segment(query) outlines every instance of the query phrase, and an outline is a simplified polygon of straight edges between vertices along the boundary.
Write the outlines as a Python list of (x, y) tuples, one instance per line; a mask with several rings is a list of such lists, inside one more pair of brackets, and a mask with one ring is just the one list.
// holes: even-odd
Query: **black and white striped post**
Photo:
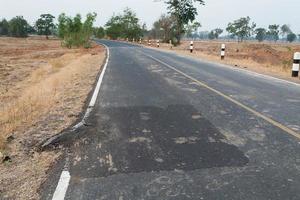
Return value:
[(140, 37), (139, 44), (142, 44), (142, 39)]
[(221, 60), (224, 60), (225, 58), (225, 48), (226, 48), (225, 44), (222, 44), (221, 47)]
[(160, 40), (157, 40), (157, 48), (161, 47), (160, 46)]
[(194, 47), (194, 42), (192, 40), (190, 43), (190, 53), (193, 53)]
[(294, 55), (293, 65), (292, 70), (292, 77), (297, 77), (299, 76), (300, 60), (300, 52), (296, 52)]
[(169, 40), (170, 49), (172, 49), (173, 45), (172, 44), (172, 40)]

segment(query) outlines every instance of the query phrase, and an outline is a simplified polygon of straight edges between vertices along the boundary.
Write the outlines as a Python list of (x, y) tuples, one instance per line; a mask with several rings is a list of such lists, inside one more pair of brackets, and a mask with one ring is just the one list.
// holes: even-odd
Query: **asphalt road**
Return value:
[(264, 77), (218, 65), (124, 43), (108, 41), (98, 41), (109, 46), (110, 58), (96, 105), (88, 120), (88, 126), (80, 128), (72, 135), (59, 141), (68, 147), (67, 155), (55, 168), (41, 192), (43, 199), (51, 199), (65, 162), (71, 177), (65, 199), (105, 199), (109, 200), (146, 199), (178, 200), (193, 199), (281, 199), (300, 199), (300, 115), (300, 86)]

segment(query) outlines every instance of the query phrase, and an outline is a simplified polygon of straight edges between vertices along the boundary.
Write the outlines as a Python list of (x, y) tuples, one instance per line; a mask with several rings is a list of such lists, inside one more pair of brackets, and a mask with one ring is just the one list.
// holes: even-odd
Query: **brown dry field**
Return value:
[[(269, 43), (247, 42), (238, 43), (236, 42), (212, 41), (194, 41), (194, 52), (192, 53), (189, 52), (189, 41), (183, 41), (181, 45), (172, 48), (172, 51), (169, 44), (161, 44), (160, 49), (171, 51), (183, 55), (192, 56), (192, 57), (205, 60), (221, 63), (244, 69), (284, 79), (295, 82), (300, 82), (299, 78), (291, 78), (291, 72), (294, 52), (300, 52), (300, 44), (276, 43)], [(220, 58), (221, 44), (226, 43), (226, 58), (222, 61)], [(152, 47), (155, 47), (153, 43)]]
[[(105, 48), (94, 44), (91, 49), (68, 49), (60, 47), (60, 41), (55, 39), (47, 40), (40, 37), (31, 37), (26, 39), (8, 38), (0, 38), (0, 160), (0, 199), (4, 198), (11, 199), (38, 199), (38, 189), (47, 176), (47, 171), (61, 155), (60, 151), (46, 152), (40, 152), (36, 151), (39, 144), (46, 139), (60, 132), (74, 123), (78, 118), (83, 109), (89, 93), (91, 90), (105, 58)], [(3, 162), (3, 160), (7, 155), (12, 160)]]

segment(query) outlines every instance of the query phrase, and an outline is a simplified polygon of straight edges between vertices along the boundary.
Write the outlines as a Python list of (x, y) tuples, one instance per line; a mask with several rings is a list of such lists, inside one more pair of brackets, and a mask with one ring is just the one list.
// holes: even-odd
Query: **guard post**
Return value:
[(190, 43), (190, 53), (193, 53), (194, 47), (194, 42), (192, 40)]
[(296, 52), (295, 54), (294, 52), (294, 56), (292, 70), (292, 77), (298, 77), (299, 75), (300, 59), (300, 52)]
[(225, 48), (226, 48), (225, 44), (222, 44), (221, 47), (221, 60), (224, 60), (225, 58)]

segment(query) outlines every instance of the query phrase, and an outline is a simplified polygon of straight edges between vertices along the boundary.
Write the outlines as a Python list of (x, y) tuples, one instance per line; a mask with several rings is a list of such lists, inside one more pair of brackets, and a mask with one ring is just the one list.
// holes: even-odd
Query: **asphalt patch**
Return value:
[[(235, 146), (223, 141), (227, 138), (219, 132), (217, 128), (206, 119), (193, 107), (189, 105), (171, 105), (166, 108), (154, 107), (127, 107), (105, 108), (101, 111), (100, 119), (95, 119), (90, 122), (99, 125), (88, 128), (71, 151), (73, 151), (73, 164), (71, 164), (71, 169), (77, 176), (88, 177), (105, 177), (119, 173), (133, 173), (159, 171), (184, 170), (184, 171), (216, 167), (240, 167), (246, 165), (249, 161), (242, 151)], [(96, 147), (101, 143), (101, 148)]]

